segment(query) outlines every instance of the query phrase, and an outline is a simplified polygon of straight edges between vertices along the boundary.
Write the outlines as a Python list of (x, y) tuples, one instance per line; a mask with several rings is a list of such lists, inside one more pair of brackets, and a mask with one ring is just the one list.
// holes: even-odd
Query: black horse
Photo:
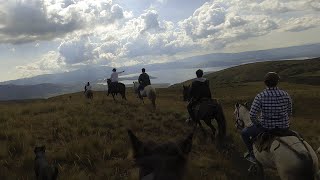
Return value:
[(122, 98), (123, 99), (127, 100), (126, 97), (126, 88), (124, 84), (122, 83), (113, 84), (111, 83), (111, 79), (107, 79), (108, 89), (108, 91), (107, 95), (109, 96), (110, 92), (112, 96), (115, 101), (115, 95), (119, 94), (117, 93), (121, 94)]
[[(218, 135), (217, 133), (218, 139), (218, 143), (221, 143), (224, 138), (225, 138), (226, 134), (226, 122), (223, 110), (221, 104), (216, 101), (218, 100), (212, 99), (214, 100), (208, 99), (204, 99), (200, 101), (199, 102), (194, 108), (193, 106), (193, 110), (195, 117), (195, 122), (197, 126), (198, 124), (205, 135), (205, 131), (200, 121), (201, 120), (202, 120), (209, 126), (212, 131), (213, 135), (212, 137), (215, 138), (216, 130), (214, 126), (212, 125), (211, 120), (214, 119), (217, 121), (218, 127)], [(184, 86), (183, 84), (183, 100), (186, 101), (190, 101), (189, 93), (190, 89), (190, 86)]]
[(146, 143), (141, 141), (135, 136), (131, 130), (128, 130), (128, 134), (130, 139), (133, 151), (133, 157), (136, 163), (139, 168), (139, 180), (182, 180), (186, 172), (187, 159), (192, 147), (192, 142), (193, 132), (188, 136), (182, 140), (177, 142), (169, 142), (161, 144), (158, 144), (154, 142), (150, 142)]

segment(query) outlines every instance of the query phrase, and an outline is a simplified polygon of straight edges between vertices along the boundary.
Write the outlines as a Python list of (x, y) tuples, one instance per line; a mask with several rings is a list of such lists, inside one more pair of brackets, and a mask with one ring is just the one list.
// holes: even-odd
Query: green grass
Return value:
[[(33, 148), (37, 145), (47, 145), (47, 156), (50, 162), (55, 161), (59, 163), (60, 179), (82, 180), (91, 179), (137, 179), (139, 171), (135, 167), (132, 159), (126, 129), (131, 128), (141, 140), (152, 140), (160, 142), (182, 138), (191, 130), (184, 122), (187, 116), (186, 103), (182, 101), (181, 87), (176, 87), (158, 90), (157, 110), (153, 111), (148, 100), (143, 105), (134, 95), (130, 88), (127, 93), (128, 101), (119, 100), (115, 102), (101, 92), (94, 92), (94, 100), (90, 102), (84, 99), (83, 93), (70, 94), (43, 100), (0, 103), (0, 179), (34, 179), (34, 172), (33, 167), (34, 159)], [(219, 153), (210, 139), (203, 139), (201, 133), (195, 135), (191, 154), (189, 156), (187, 179), (250, 179), (246, 172), (248, 164), (240, 158), (245, 149), (244, 145), (234, 127), (233, 107), (236, 102), (250, 101), (259, 92), (265, 87), (262, 82), (241, 82), (227, 84), (211, 81), (213, 95), (222, 103), (227, 121), (227, 132), (231, 150), (227, 153)], [(280, 83), (281, 88), (287, 90), (292, 97), (294, 106), (294, 114), (292, 120), (292, 128), (299, 131), (314, 149), (320, 146), (320, 124), (318, 120), (320, 115), (320, 95), (319, 86), (315, 85), (296, 84), (289, 82)], [(270, 179), (279, 179), (273, 171), (267, 173)]]

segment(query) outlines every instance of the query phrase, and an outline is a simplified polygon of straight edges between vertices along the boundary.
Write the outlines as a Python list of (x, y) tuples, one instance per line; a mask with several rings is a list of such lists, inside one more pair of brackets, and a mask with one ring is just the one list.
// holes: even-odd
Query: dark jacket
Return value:
[(196, 78), (192, 83), (191, 88), (189, 94), (191, 99), (196, 101), (201, 99), (204, 98), (210, 98), (211, 100), (211, 93), (209, 85), (209, 80), (208, 80), (204, 78)]
[(140, 86), (141, 84), (144, 88), (145, 87), (149, 85), (151, 85), (150, 79), (148, 74), (146, 73), (142, 73), (139, 77), (138, 82), (139, 80)]

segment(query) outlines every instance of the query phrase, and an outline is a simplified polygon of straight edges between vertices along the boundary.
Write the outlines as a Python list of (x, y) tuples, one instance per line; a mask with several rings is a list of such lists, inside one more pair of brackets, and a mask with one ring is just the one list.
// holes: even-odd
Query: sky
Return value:
[(284, 47), (316, 43), (320, 43), (320, 0), (314, 0), (112, 0), (0, 0), (0, 81), (8, 80), (44, 74), (70, 71), (88, 66), (109, 66), (116, 67), (173, 61), (196, 55), (220, 52), (237, 52)]

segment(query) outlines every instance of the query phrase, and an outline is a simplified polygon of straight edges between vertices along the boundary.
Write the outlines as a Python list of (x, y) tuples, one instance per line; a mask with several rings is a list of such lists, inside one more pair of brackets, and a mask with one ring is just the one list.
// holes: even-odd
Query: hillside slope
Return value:
[[(122, 101), (118, 96), (118, 101), (114, 102), (111, 96), (107, 97), (104, 92), (94, 92), (94, 101), (86, 101), (82, 93), (69, 94), (43, 100), (34, 100), (23, 102), (12, 102), (0, 103), (0, 180), (23, 179), (34, 179), (34, 156), (33, 149), (35, 145), (45, 144), (47, 148), (47, 156), (50, 161), (56, 161), (59, 165), (59, 179), (78, 180), (102, 179), (119, 180), (138, 180), (138, 173), (131, 156), (126, 129), (130, 128), (143, 140), (153, 140), (160, 142), (181, 138), (193, 128), (184, 123), (187, 116), (186, 103), (182, 101), (181, 87), (178, 88), (157, 89), (157, 110), (153, 111), (147, 99), (143, 105), (134, 95), (132, 89), (128, 89), (127, 93), (128, 101)], [(214, 95), (222, 104), (227, 123), (227, 132), (229, 149), (224, 152), (218, 151), (210, 138), (206, 138), (200, 133), (196, 133), (193, 141), (192, 150), (189, 156), (188, 169), (186, 173), (186, 180), (234, 180), (245, 180), (260, 179), (247, 174), (248, 163), (241, 157), (246, 148), (234, 126), (234, 103), (248, 101), (264, 88), (263, 82), (245, 82), (238, 83), (222, 84), (220, 86), (212, 83), (212, 91)], [(305, 140), (309, 142), (313, 148), (318, 148), (320, 144), (320, 124), (318, 120), (320, 115), (320, 93), (318, 85), (310, 85), (281, 82), (280, 87), (288, 91), (293, 100), (293, 108), (292, 129), (296, 130), (302, 134)], [(275, 172), (267, 171), (267, 179), (276, 180), (280, 179)], [(233, 75), (225, 74), (227, 82), (232, 82)], [(237, 71), (242, 72), (236, 68), (229, 72)]]
[(268, 72), (272, 71), (277, 72), (280, 76), (282, 82), (287, 82), (316, 85), (320, 85), (320, 58), (314, 58), (316, 59), (300, 60), (274, 61), (254, 63), (237, 66), (216, 72), (210, 74), (206, 76), (209, 80), (215, 84), (224, 84), (244, 82), (254, 82), (263, 80), (264, 75)]

